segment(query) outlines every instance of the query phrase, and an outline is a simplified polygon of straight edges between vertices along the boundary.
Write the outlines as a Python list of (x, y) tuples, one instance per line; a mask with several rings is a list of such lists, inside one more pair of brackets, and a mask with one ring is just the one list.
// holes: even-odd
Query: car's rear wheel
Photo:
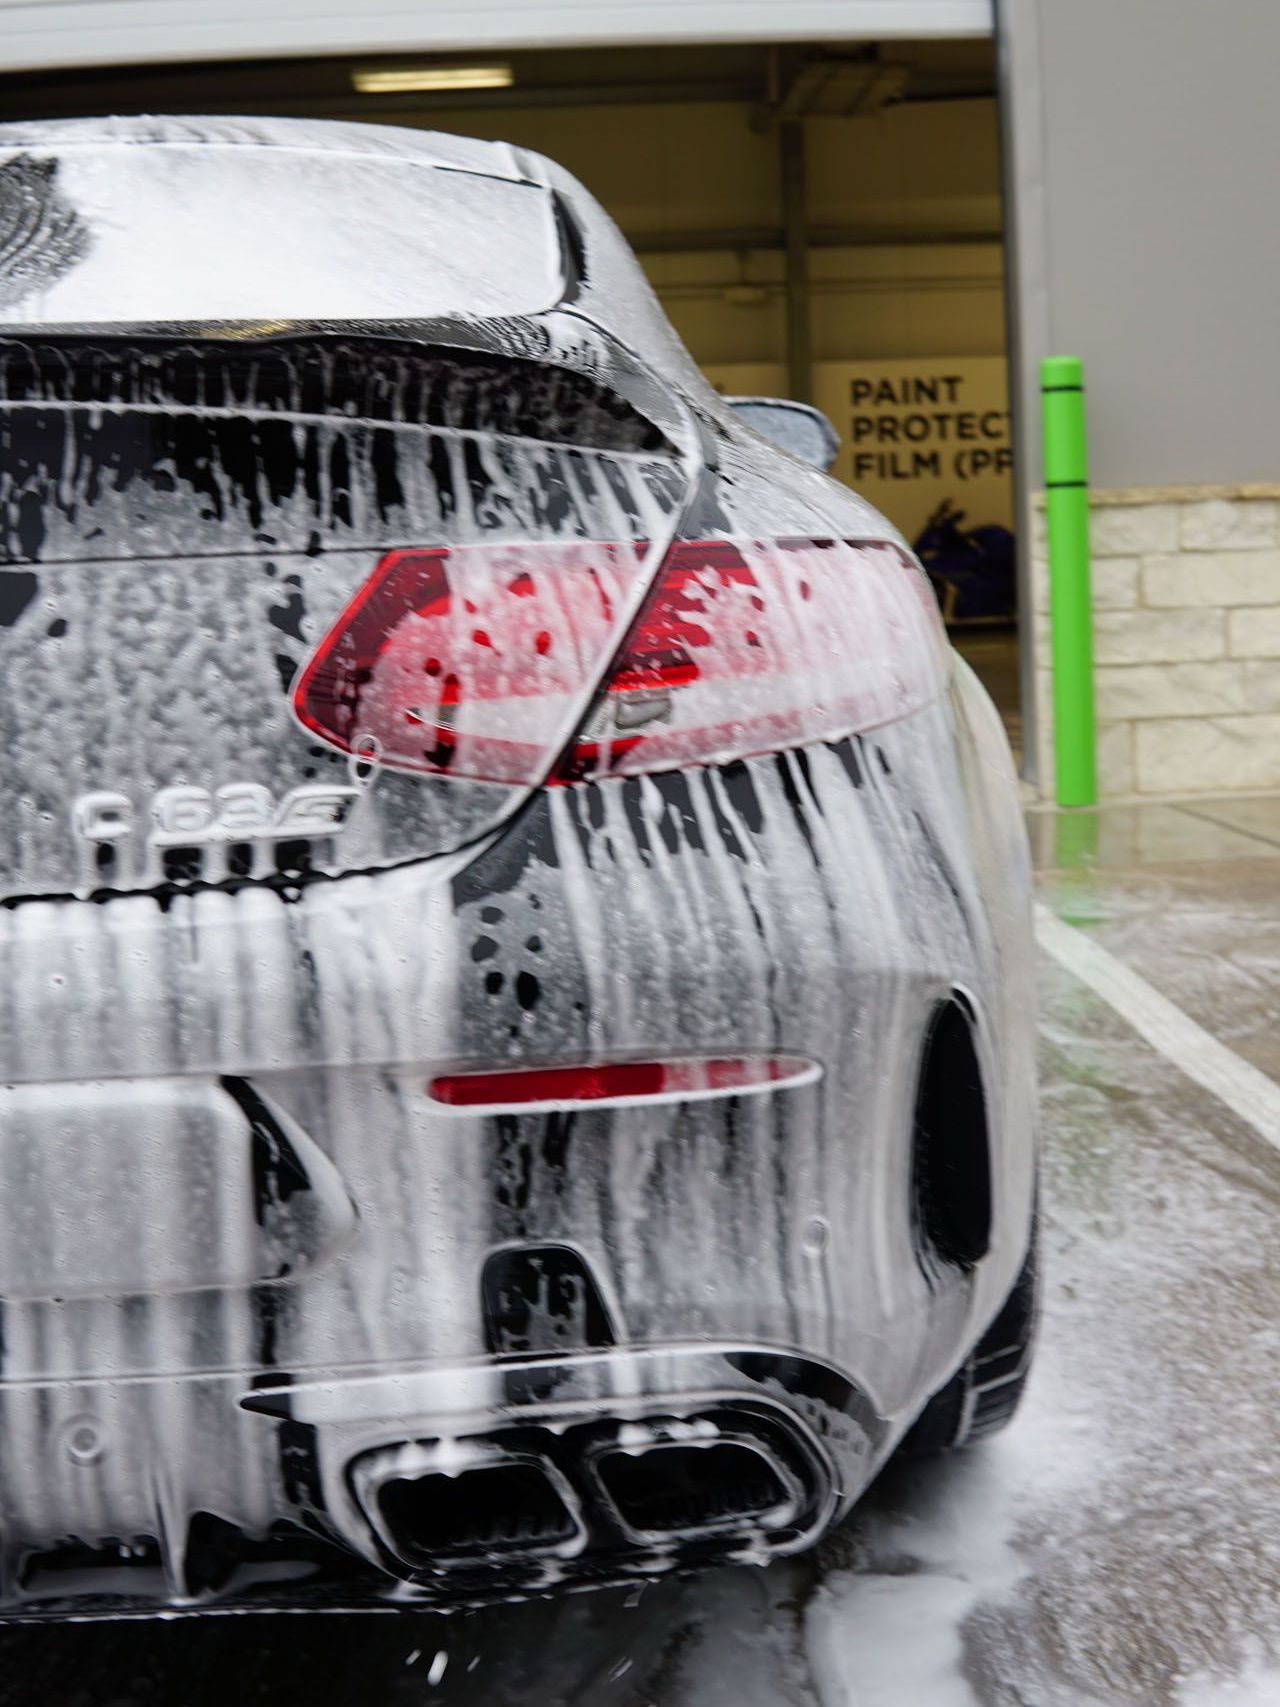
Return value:
[(1029, 1375), (1039, 1314), (1039, 1216), (1033, 1218), (1029, 1247), (1021, 1270), (1001, 1310), (955, 1375), (931, 1398), (897, 1449), (901, 1456), (912, 1458), (927, 1456), (969, 1445), (1005, 1427), (1016, 1411)]

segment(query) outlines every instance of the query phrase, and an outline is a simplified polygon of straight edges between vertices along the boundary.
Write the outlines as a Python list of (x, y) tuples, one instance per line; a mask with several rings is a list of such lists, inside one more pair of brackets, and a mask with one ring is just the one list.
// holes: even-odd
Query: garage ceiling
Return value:
[(676, 43), (988, 37), (992, 33), (994, 0), (579, 0), (382, 0), (364, 7), (342, 0), (75, 0), (0, 0), (0, 63), (9, 71), (202, 60), (284, 57), (308, 54), (446, 52), (482, 48)]

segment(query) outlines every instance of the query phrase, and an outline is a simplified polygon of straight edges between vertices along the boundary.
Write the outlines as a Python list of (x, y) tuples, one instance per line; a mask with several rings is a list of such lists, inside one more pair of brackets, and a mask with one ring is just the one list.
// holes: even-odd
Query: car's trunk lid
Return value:
[[(676, 409), (629, 360), (580, 324), (567, 336), (550, 323), (563, 316), (487, 329), (423, 328), (418, 335), (311, 332), (265, 339), (115, 332), (29, 334), (0, 341), (0, 736), (7, 757), (0, 786), (0, 889), (9, 896), (154, 888), (181, 882), (290, 881), (443, 853), (486, 831), (526, 798), (587, 706), (689, 492), (695, 464)], [(570, 629), (579, 586), (607, 577), (609, 620), (583, 630), (554, 716), (539, 723), (535, 755), (516, 780), (405, 773), (319, 738), (293, 715), (291, 692), (318, 645), (392, 550), (454, 547), (455, 617), (494, 580), (495, 567), (534, 551)], [(492, 604), (475, 621), (505, 621)]]

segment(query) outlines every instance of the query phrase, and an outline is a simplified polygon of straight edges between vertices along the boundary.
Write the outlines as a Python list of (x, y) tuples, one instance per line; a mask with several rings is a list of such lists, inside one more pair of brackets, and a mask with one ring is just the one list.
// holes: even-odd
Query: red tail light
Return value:
[(643, 570), (644, 545), (515, 542), (394, 551), (385, 556), (301, 672), (293, 694), (294, 711), (308, 730), (336, 746), (399, 769), (526, 785), (540, 781), (572, 732), (570, 726), (613, 643), (616, 624)]
[[(891, 543), (790, 540), (681, 542), (670, 549), (639, 617), (618, 650), (615, 627), (647, 565), (644, 546), (577, 542), (490, 544), (391, 552), (318, 648), (294, 688), (295, 711), (307, 729), (340, 748), (397, 768), (512, 783), (560, 782), (723, 761), (868, 729), (909, 713), (940, 691), (943, 671), (941, 628), (928, 583), (906, 553)], [(571, 727), (585, 693), (602, 674), (605, 682), (576, 736)]]
[(906, 554), (893, 544), (787, 539), (764, 542), (681, 542), (672, 548), (593, 710), (561, 764), (560, 781), (598, 774), (630, 774), (724, 761), (840, 736), (882, 724), (916, 709), (940, 690), (944, 655), (938, 610), (926, 579)]

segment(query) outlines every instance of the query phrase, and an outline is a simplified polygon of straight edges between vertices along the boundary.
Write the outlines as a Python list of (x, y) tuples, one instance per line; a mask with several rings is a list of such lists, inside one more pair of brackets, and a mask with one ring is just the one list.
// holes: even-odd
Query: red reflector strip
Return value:
[(544, 1107), (560, 1108), (577, 1104), (671, 1102), (792, 1087), (813, 1081), (821, 1074), (817, 1063), (802, 1057), (758, 1056), (686, 1060), (627, 1062), (459, 1073), (436, 1076), (428, 1085), (428, 1094), (437, 1102), (456, 1109), (478, 1110)]

